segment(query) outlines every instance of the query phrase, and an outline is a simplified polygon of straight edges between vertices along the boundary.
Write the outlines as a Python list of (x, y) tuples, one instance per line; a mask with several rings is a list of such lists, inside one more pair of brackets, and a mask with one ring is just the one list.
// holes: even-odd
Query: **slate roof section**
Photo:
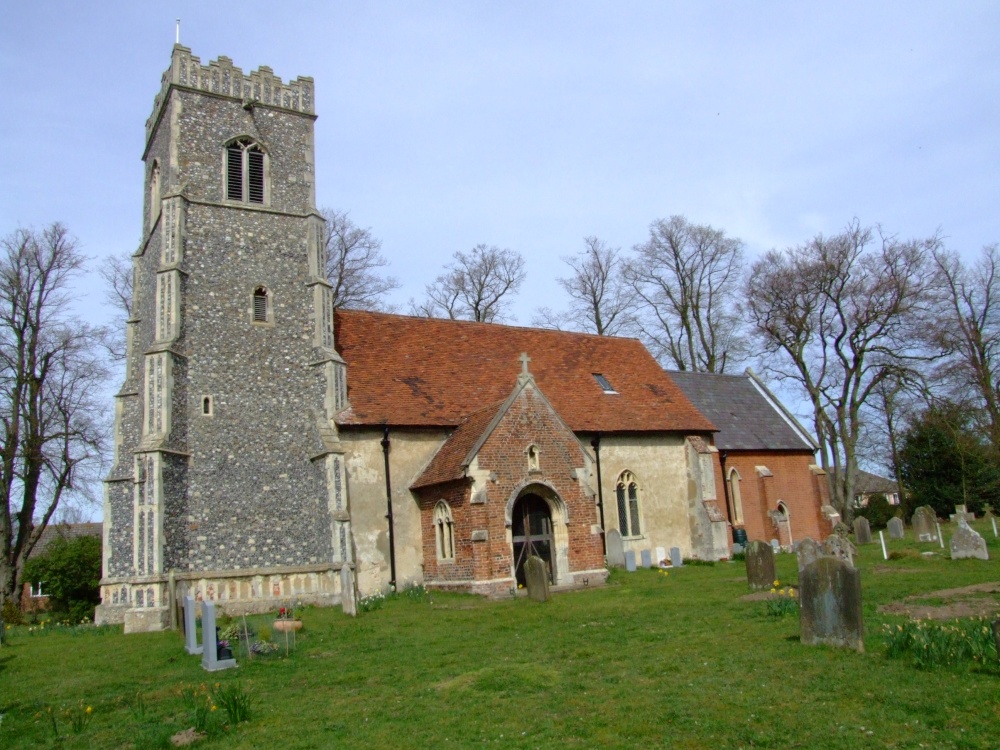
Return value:
[[(712, 432), (716, 428), (684, 395), (638, 340), (473, 322), (413, 317), (351, 310), (337, 310), (335, 318), (337, 349), (347, 364), (348, 396), (351, 408), (336, 417), (339, 425), (457, 426), (466, 415), (484, 404), (500, 403), (510, 393), (521, 371), (520, 354), (525, 351), (531, 359), (529, 366), (537, 384), (564, 421), (576, 432)], [(616, 394), (605, 394), (593, 375), (601, 372), (615, 388)]]
[(410, 486), (411, 490), (460, 479), (466, 475), (464, 462), (470, 452), (485, 432), (506, 402), (501, 402), (488, 406), (467, 416), (444, 443), (424, 470)]
[(859, 470), (855, 479), (855, 495), (890, 494), (899, 492), (896, 481), (863, 470)]
[(58, 538), (63, 538), (70, 540), (84, 536), (93, 536), (103, 539), (103, 522), (86, 522), (84, 523), (55, 523), (47, 525), (41, 534), (31, 553), (31, 557), (38, 557), (45, 553), (46, 549)]
[(749, 370), (743, 375), (722, 375), (705, 373), (673, 372), (667, 373), (688, 397), (718, 428), (715, 438), (715, 446), (720, 450), (790, 450), (815, 452), (816, 446), (809, 434)]

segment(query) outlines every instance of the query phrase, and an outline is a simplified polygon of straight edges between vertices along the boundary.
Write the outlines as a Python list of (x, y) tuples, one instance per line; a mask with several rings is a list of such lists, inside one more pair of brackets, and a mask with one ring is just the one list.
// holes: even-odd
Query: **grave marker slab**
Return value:
[(930, 506), (925, 505), (919, 507), (915, 510), (911, 520), (911, 526), (913, 530), (915, 539), (921, 542), (929, 542), (938, 541), (937, 524), (936, 514)]
[(749, 543), (746, 552), (747, 579), (750, 587), (756, 589), (770, 589), (775, 579), (774, 553), (772, 547), (763, 541), (757, 540)]
[(640, 561), (643, 568), (650, 568), (652, 565), (652, 555), (650, 549), (644, 549), (640, 551)]
[(777, 554), (781, 552), (781, 545), (779, 539), (771, 539), (770, 545), (774, 554)]
[(354, 572), (348, 565), (344, 565), (341, 569), (340, 574), (342, 608), (344, 613), (350, 616), (356, 616), (357, 612), (357, 599)]
[(542, 602), (549, 601), (549, 575), (547, 563), (539, 557), (532, 555), (526, 561), (524, 567), (526, 583), (529, 598), (535, 601)]
[(620, 568), (625, 567), (626, 560), (620, 532), (616, 529), (612, 529), (606, 533), (606, 549), (607, 563), (609, 568)]
[(683, 567), (683, 560), (682, 556), (681, 551), (678, 547), (672, 547), (670, 550), (670, 555), (671, 565), (674, 567)]
[(810, 563), (799, 575), (800, 593), (799, 597), (801, 642), (808, 645), (829, 645), (854, 649), (860, 652), (864, 652), (860, 572), (844, 561), (830, 556), (823, 556)]
[(831, 535), (825, 541), (823, 547), (824, 554), (840, 559), (853, 567), (853, 556), (855, 552), (855, 548), (848, 538), (838, 535)]
[(625, 567), (627, 571), (632, 572), (636, 572), (636, 567), (635, 552), (632, 550), (628, 550), (624, 552), (625, 563)]
[(887, 527), (890, 539), (903, 539), (905, 535), (903, 520), (897, 517), (893, 517), (888, 522)]
[(797, 555), (798, 570), (800, 572), (824, 553), (820, 544), (810, 538), (806, 538), (799, 543), (796, 551)]
[(975, 520), (975, 514), (967, 511), (967, 507), (966, 504), (957, 504), (955, 507), (955, 513), (949, 515), (949, 517), (952, 523), (956, 522), (963, 517), (966, 521), (971, 522)]
[(958, 527), (952, 537), (950, 544), (951, 558), (956, 559), (974, 558), (984, 560), (990, 560), (985, 539), (973, 529), (969, 525), (964, 517), (958, 517)]
[(667, 558), (666, 551), (664, 547), (656, 547), (655, 552), (655, 565), (658, 567), (662, 565)]
[(196, 609), (197, 605), (193, 597), (185, 596), (183, 603), (183, 622), (185, 641), (185, 648), (188, 654), (194, 655), (203, 653), (203, 646), (198, 644), (197, 632)]
[(217, 635), (215, 603), (203, 600), (202, 605), (203, 659), (202, 664), (204, 669), (211, 672), (236, 667), (238, 662), (233, 658), (220, 659)]
[(873, 541), (870, 525), (867, 518), (860, 517), (854, 518), (853, 525), (855, 537), (857, 545), (864, 545), (871, 544)]

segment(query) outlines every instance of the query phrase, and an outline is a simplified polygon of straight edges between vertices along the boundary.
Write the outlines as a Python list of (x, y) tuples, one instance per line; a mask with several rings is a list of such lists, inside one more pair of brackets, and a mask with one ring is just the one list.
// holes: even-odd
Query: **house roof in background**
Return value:
[(56, 538), (72, 539), (84, 536), (94, 536), (103, 539), (103, 522), (88, 522), (86, 523), (64, 523), (50, 524), (44, 529), (31, 553), (31, 557), (39, 557)]
[(865, 471), (859, 470), (855, 479), (855, 495), (887, 494), (898, 493), (898, 485), (894, 480)]
[[(511, 392), (523, 367), (519, 356), (525, 351), (531, 359), (528, 367), (537, 384), (564, 421), (576, 432), (714, 432), (715, 426), (688, 399), (638, 340), (540, 329), (339, 309), (335, 317), (337, 349), (347, 364), (350, 409), (337, 416), (338, 425), (457, 426), (471, 411), (503, 401)], [(593, 375), (602, 374), (612, 385), (616, 393), (606, 393)]]
[(669, 375), (684, 393), (718, 428), (713, 442), (719, 450), (790, 450), (815, 452), (817, 448), (811, 436), (749, 370), (745, 374), (731, 375), (670, 371)]

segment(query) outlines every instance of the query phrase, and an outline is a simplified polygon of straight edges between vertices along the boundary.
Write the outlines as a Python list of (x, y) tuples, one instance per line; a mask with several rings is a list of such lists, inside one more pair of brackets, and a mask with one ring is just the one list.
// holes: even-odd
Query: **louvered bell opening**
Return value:
[(253, 307), (254, 322), (267, 322), (267, 294), (265, 290), (259, 289), (254, 292)]
[(232, 200), (243, 201), (243, 167), (242, 163), (243, 155), (243, 150), (237, 142), (227, 147), (227, 199)]
[(264, 202), (264, 153), (255, 148), (247, 151), (248, 161), (248, 182), (249, 202), (263, 204)]

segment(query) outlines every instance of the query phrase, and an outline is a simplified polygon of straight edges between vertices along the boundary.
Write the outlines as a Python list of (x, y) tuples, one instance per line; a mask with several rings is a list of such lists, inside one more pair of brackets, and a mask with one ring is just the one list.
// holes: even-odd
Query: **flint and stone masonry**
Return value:
[(284, 83), (265, 67), (246, 75), (224, 56), (206, 66), (187, 49), (177, 44), (146, 127), (143, 239), (134, 255), (134, 303), (130, 321), (125, 382), (116, 397), (114, 465), (105, 483), (104, 568), (97, 622), (125, 624), (126, 632), (160, 629), (168, 624), (168, 575), (176, 578), (175, 596), (225, 602), (229, 611), (269, 609), (284, 598), (332, 604), (339, 598), (339, 570), (353, 561), (344, 458), (333, 416), (347, 405), (344, 364), (335, 351), (329, 286), (324, 277), (324, 224), (315, 207), (314, 150), (314, 84), (310, 77)]

